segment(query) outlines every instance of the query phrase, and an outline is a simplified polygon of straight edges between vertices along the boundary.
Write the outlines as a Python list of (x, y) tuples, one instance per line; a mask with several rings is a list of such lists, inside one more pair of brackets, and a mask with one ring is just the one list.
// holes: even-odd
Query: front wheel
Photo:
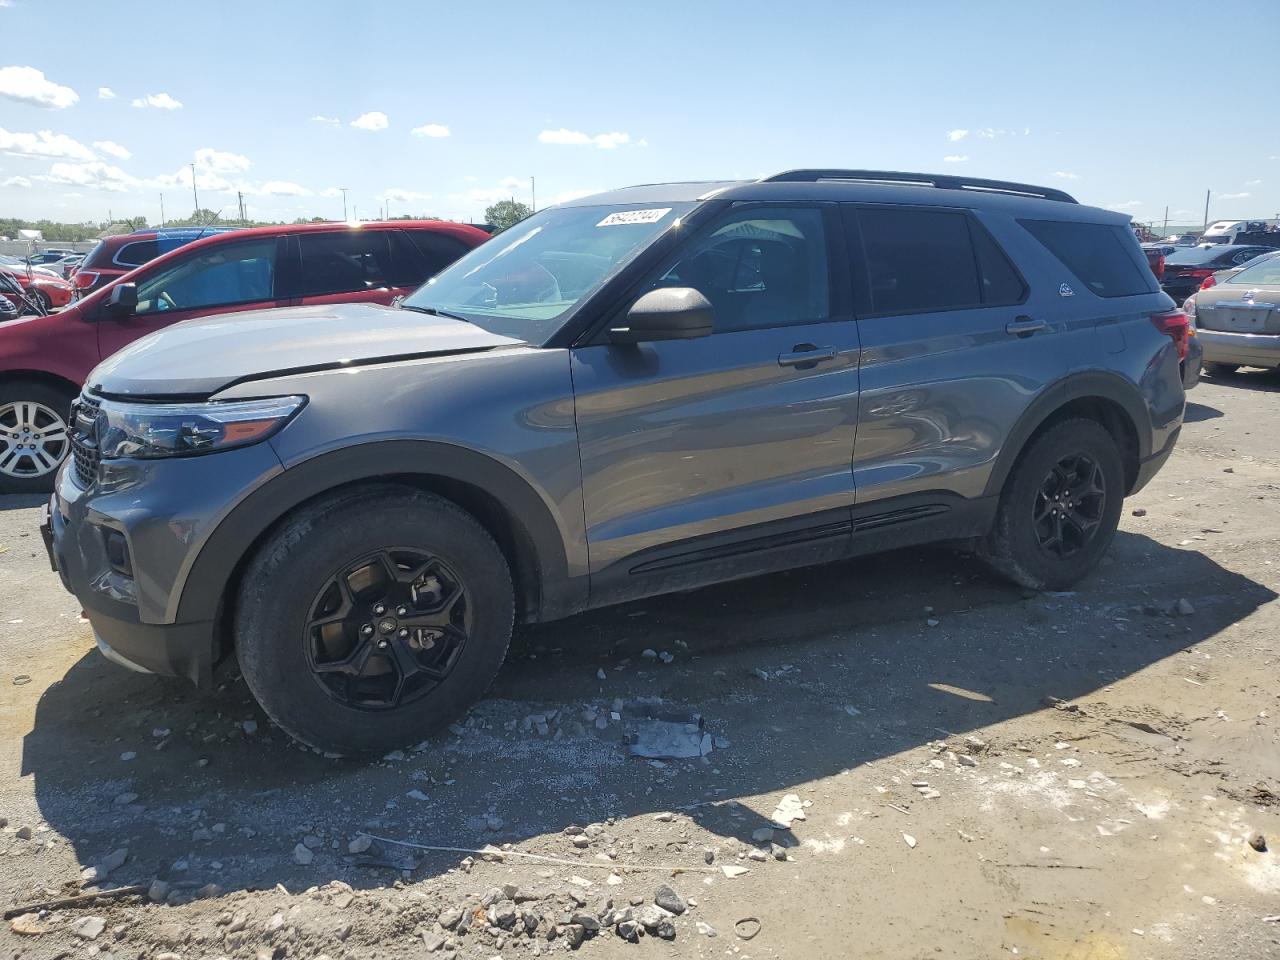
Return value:
[(32, 382), (13, 382), (0, 385), (0, 494), (31, 493), (45, 493), (52, 490), (56, 471), (70, 450), (68, 423), (73, 398), (70, 393), (44, 384)]
[(313, 747), (346, 755), (378, 753), (420, 739), (449, 722), (485, 692), (505, 657), (513, 628), (514, 598), (509, 568), (496, 542), (472, 516), (442, 497), (403, 487), (379, 484), (327, 497), (289, 517), (251, 560), (241, 585), (235, 619), (237, 655), (245, 680), (267, 715), (290, 735)]
[(1096, 421), (1080, 419), (1061, 422), (1037, 437), (1022, 455), (1005, 485), (993, 530), (982, 546), (981, 555), (999, 572), (1024, 587), (1039, 590), (1060, 590), (1068, 588), (1093, 569), (1110, 545), (1118, 525), (1124, 494), (1124, 472), (1120, 452), (1111, 434)]
[(1214, 377), (1225, 377), (1236, 373), (1239, 369), (1239, 365), (1222, 362), (1204, 362), (1203, 367), (1204, 371)]

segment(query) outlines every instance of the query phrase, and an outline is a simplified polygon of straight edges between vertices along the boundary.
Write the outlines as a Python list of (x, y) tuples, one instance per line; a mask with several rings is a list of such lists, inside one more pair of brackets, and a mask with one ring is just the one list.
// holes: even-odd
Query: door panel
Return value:
[(1046, 385), (1059, 379), (1068, 368), (1061, 323), (1041, 294), (1038, 298), (1002, 251), (998, 239), (964, 210), (886, 207), (874, 211), (850, 206), (845, 212), (858, 289), (862, 351), (860, 421), (853, 459), (859, 505), (907, 494), (937, 493), (981, 497), (994, 462), (1015, 422)]
[[(682, 554), (766, 551), (775, 533), (794, 539), (807, 526), (831, 525), (835, 510), (835, 550), (847, 547), (848, 510), (855, 499), (851, 464), (858, 409), (858, 330), (848, 313), (847, 272), (829, 256), (829, 237), (844, 251), (834, 211), (821, 205), (766, 204), (734, 206), (690, 239), (638, 289), (641, 293), (659, 286), (694, 287), (715, 309), (715, 333), (709, 337), (629, 345), (601, 344), (574, 349), (573, 367), (590, 561), (594, 574), (626, 561), (624, 572)], [(715, 580), (759, 560), (727, 560)]]
[[(593, 573), (645, 550), (693, 538), (850, 506), (855, 498), (850, 462), (857, 422), (858, 390), (857, 325), (848, 320), (798, 327), (732, 332), (701, 339), (626, 346), (593, 346), (574, 350), (573, 368), (588, 540)], [(833, 358), (807, 369), (779, 364), (779, 358), (806, 344), (834, 347)]]

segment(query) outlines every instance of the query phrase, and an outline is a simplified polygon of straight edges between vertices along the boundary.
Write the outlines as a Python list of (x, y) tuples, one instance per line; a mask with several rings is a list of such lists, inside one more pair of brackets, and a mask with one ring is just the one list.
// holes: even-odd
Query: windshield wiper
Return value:
[(468, 323), (473, 323), (467, 318), (431, 307), (426, 307), (412, 306), (405, 303), (401, 303), (400, 308), (429, 315), (442, 317)]

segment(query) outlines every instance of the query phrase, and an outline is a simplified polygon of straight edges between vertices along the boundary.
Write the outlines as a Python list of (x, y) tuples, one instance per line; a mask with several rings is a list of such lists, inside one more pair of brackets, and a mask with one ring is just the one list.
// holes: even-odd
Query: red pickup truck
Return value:
[(439, 221), (394, 221), (353, 225), (329, 223), (254, 228), (204, 237), (151, 260), (57, 313), (0, 322), (0, 494), (47, 491), (69, 448), (68, 423), (70, 406), (88, 374), (102, 360), (138, 338), (180, 321), (213, 314), (302, 305), (353, 302), (391, 303), (395, 297), (408, 293), (449, 264), (490, 238), (488, 233), (468, 225)]

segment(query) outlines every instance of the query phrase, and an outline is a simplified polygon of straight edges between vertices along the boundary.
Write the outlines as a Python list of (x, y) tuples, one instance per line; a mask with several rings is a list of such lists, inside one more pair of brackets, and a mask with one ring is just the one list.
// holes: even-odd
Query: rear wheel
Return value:
[(1119, 522), (1124, 492), (1124, 471), (1119, 449), (1109, 432), (1096, 421), (1081, 419), (1060, 422), (1036, 438), (1023, 454), (1006, 483), (1001, 499), (994, 529), (983, 545), (982, 554), (997, 571), (1026, 588), (1055, 590), (1066, 589), (1092, 570), (1109, 547)]
[(51, 310), (51, 301), (48, 295), (41, 290), (33, 288), (28, 291), (27, 296), (31, 298), (38, 306), (41, 313), (46, 314)]
[(1239, 369), (1239, 365), (1222, 362), (1204, 362), (1203, 367), (1204, 371), (1213, 376), (1218, 377), (1225, 377), (1236, 373)]
[(14, 382), (0, 385), (0, 494), (50, 492), (56, 471), (69, 452), (70, 444), (68, 425), (73, 397), (71, 393), (44, 384), (28, 382)]
[(474, 518), (447, 500), (424, 492), (390, 485), (357, 489), (323, 499), (291, 516), (251, 560), (243, 580), (235, 619), (237, 654), (247, 684), (271, 719), (298, 740), (324, 750), (347, 754), (378, 753), (422, 738), (454, 718), (484, 693), (503, 662), (512, 632), (514, 601), (509, 569), (498, 546)]

